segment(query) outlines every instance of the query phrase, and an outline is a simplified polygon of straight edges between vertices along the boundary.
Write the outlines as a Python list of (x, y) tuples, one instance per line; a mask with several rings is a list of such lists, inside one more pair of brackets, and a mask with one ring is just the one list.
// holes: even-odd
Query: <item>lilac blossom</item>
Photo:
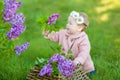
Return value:
[[(64, 76), (71, 77), (74, 70), (74, 65), (72, 61), (73, 60), (67, 59), (63, 56), (58, 54), (54, 54), (48, 61), (48, 64), (51, 64), (53, 62), (57, 62), (57, 64), (59, 72), (61, 72)], [(48, 74), (47, 69), (49, 70), (47, 67), (47, 65), (43, 67), (39, 74), (41, 76), (45, 76), (43, 75)]]
[[(23, 14), (21, 13), (17, 14), (16, 12), (18, 8), (22, 5), (22, 2), (16, 2), (16, 0), (4, 0), (5, 9), (3, 11), (3, 17), (6, 23), (7, 22), (8, 22), (12, 24), (12, 27), (9, 29), (11, 30), (6, 33), (9, 40), (13, 40), (11, 39), (16, 38), (20, 36), (20, 34), (21, 34), (25, 31), (26, 27), (23, 26), (23, 22), (25, 21), (25, 18)], [(21, 54), (21, 52), (25, 51), (29, 45), (29, 42), (26, 43), (19, 46), (16, 46), (14, 50), (15, 50), (16, 54), (19, 55)]]
[(59, 14), (53, 14), (49, 17), (48, 22), (47, 24), (51, 25), (56, 23), (57, 18), (59, 18)]
[(54, 54), (49, 60), (48, 62), (50, 63), (55, 62), (59, 62), (57, 63), (64, 61), (65, 59), (65, 57), (58, 54)]
[(17, 55), (18, 55), (22, 54), (20, 53), (23, 52), (27, 49), (30, 44), (31, 43), (27, 42), (26, 43), (15, 47), (14, 49)]
[(18, 8), (18, 5), (16, 4), (10, 4), (12, 5), (9, 5), (5, 8), (7, 9), (9, 9), (12, 10), (15, 14)]
[(24, 32), (25, 28), (23, 25), (23, 24), (25, 20), (25, 18), (23, 14), (22, 13), (16, 14), (16, 10), (23, 4), (20, 2), (16, 2), (16, 0), (4, 0), (5, 9), (3, 11), (3, 17), (6, 23), (7, 22), (8, 22), (12, 24), (12, 26), (9, 32), (7, 32), (8, 39), (11, 40), (11, 39), (19, 37), (20, 34)]
[(24, 23), (25, 19), (24, 15), (21, 13), (17, 14), (16, 14), (12, 20), (10, 22), (15, 25), (20, 25)]
[(16, 0), (4, 0), (5, 9), (3, 11), (3, 17), (5, 21), (9, 22), (13, 20), (13, 19), (17, 20), (15, 19), (17, 14), (16, 13), (17, 9), (22, 5), (22, 2), (16, 2)]
[(63, 56), (61, 55), (59, 55), (58, 58), (58, 63), (60, 63), (64, 61), (65, 60), (67, 59)]
[(13, 40), (11, 39), (16, 38), (19, 36), (21, 35), (19, 34), (22, 34), (25, 30), (27, 28), (22, 25), (13, 25), (10, 30), (11, 31), (7, 32), (7, 36), (9, 40)]
[(39, 75), (42, 76), (46, 75), (51, 76), (52, 72), (52, 65), (48, 64), (44, 66), (42, 66), (44, 67), (40, 70)]
[(10, 22), (10, 23), (15, 25), (19, 24), (23, 24), (23, 23), (25, 20), (25, 18), (23, 14), (22, 13), (16, 14), (16, 10), (17, 10), (19, 6), (20, 8), (21, 3), (20, 2), (16, 3), (14, 5), (14, 3), (10, 5), (7, 6), (3, 11), (3, 17), (5, 21)]
[(4, 3), (5, 7), (11, 9), (12, 8), (16, 10), (22, 5), (22, 2), (16, 2), (16, 0), (4, 0)]
[(12, 10), (8, 9), (3, 10), (4, 14), (3, 15), (4, 20), (9, 22), (14, 19), (15, 15), (15, 14)]
[(14, 0), (4, 0), (4, 4), (6, 7), (10, 5), (16, 1)]
[(72, 74), (74, 70), (74, 66), (73, 62), (69, 59), (67, 61), (67, 59), (63, 61), (58, 63), (58, 69), (63, 75), (68, 77), (72, 76)]

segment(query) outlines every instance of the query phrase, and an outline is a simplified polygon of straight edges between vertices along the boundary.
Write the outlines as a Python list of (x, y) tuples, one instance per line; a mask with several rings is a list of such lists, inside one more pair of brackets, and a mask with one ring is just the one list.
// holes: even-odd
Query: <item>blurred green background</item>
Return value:
[[(120, 73), (119, 75), (120, 69), (120, 41), (120, 4), (119, 0), (21, 0), (23, 3), (22, 7), (17, 12), (21, 12), (25, 15), (26, 19), (25, 24), (27, 28), (25, 32), (16, 40), (12, 41), (11, 42), (7, 41), (6, 42), (12, 45), (12, 43), (16, 45), (18, 45), (28, 41), (30, 42), (30, 45), (28, 49), (19, 56), (16, 55), (12, 49), (5, 48), (5, 51), (1, 50), (0, 51), (0, 80), (25, 80), (27, 75), (29, 72), (30, 68), (32, 68), (36, 59), (36, 57), (45, 57), (50, 56), (54, 53), (53, 52), (48, 45), (48, 42), (53, 45), (58, 45), (55, 43), (50, 42), (47, 40), (42, 37), (41, 32), (40, 26), (41, 27), (37, 21), (40, 17), (46, 15), (50, 15), (54, 13), (58, 13), (60, 14), (59, 25), (57, 26), (62, 26), (60, 27), (65, 28), (67, 21), (68, 15), (69, 17), (70, 12), (74, 10), (80, 12), (84, 12), (88, 14), (89, 18), (90, 24), (86, 31), (89, 37), (91, 44), (91, 55), (94, 62), (97, 73), (96, 74), (91, 76), (92, 80), (120, 80)], [(3, 41), (1, 39), (0, 46), (6, 47), (6, 45), (2, 44)], [(10, 28), (11, 27), (7, 25), (7, 27), (9, 27)]]

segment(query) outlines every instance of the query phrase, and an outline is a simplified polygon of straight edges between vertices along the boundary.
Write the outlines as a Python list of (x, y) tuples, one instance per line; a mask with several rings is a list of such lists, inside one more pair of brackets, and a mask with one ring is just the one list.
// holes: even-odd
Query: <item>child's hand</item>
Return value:
[(82, 63), (74, 61), (73, 61), (74, 65), (77, 66), (77, 65)]
[(48, 36), (49, 31), (43, 30), (42, 33), (47, 40)]

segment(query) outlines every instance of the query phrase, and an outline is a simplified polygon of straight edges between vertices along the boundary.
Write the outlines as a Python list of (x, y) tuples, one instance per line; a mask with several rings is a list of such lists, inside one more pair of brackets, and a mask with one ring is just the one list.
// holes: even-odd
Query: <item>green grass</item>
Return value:
[[(53, 55), (53, 51), (49, 48), (48, 44), (48, 40), (45, 40), (42, 35), (41, 37), (41, 32), (39, 24), (35, 21), (41, 16), (45, 15), (49, 15), (53, 13), (58, 13), (61, 15), (59, 20), (60, 22), (60, 26), (65, 28), (67, 21), (67, 19), (71, 11), (74, 10), (78, 11), (85, 12), (88, 14), (90, 22), (89, 28), (86, 31), (89, 37), (91, 44), (92, 49), (91, 50), (91, 55), (94, 62), (97, 73), (98, 74), (96, 74), (92, 76), (92, 80), (119, 80), (120, 78), (120, 73), (119, 75), (120, 69), (120, 54), (119, 56), (120, 49), (119, 44), (120, 46), (120, 35), (119, 37), (120, 29), (120, 18), (119, 20), (120, 14), (120, 8), (118, 0), (111, 1), (109, 0), (100, 0), (104, 2), (102, 3), (97, 0), (90, 0), (86, 2), (85, 0), (36, 0), (22, 0), (23, 4), (19, 11), (17, 12), (23, 12), (26, 17), (26, 19), (25, 24), (27, 28), (25, 32), (20, 36), (18, 40), (15, 40), (15, 44), (21, 44), (27, 41), (31, 42), (30, 43), (30, 46), (25, 52), (20, 55), (22, 56), (17, 56), (14, 52), (13, 54), (5, 53), (0, 55), (0, 80), (25, 80), (26, 77), (30, 69), (30, 68), (34, 66), (34, 62), (36, 59), (36, 57), (45, 57)], [(106, 7), (110, 5), (114, 6), (111, 8), (107, 7), (107, 10)], [(96, 10), (99, 6), (100, 8), (98, 11)], [(56, 42), (51, 44), (56, 45)], [(108, 2), (108, 3), (105, 2), (109, 1)]]

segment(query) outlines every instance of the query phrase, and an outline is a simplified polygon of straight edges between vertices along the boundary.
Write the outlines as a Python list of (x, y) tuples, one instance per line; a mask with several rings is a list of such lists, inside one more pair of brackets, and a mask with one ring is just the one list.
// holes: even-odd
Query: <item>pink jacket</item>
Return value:
[(69, 49), (73, 50), (72, 51), (72, 53), (75, 59), (74, 58), (74, 63), (77, 64), (77, 63), (81, 63), (83, 67), (83, 71), (87, 73), (94, 70), (94, 65), (90, 55), (90, 45), (88, 37), (86, 33), (85, 32), (81, 32), (80, 34), (72, 36), (69, 36), (69, 35), (66, 30), (60, 30), (59, 32), (55, 32), (53, 31), (48, 35), (48, 39), (51, 39), (49, 40), (57, 42), (62, 45), (62, 51), (67, 54)]

